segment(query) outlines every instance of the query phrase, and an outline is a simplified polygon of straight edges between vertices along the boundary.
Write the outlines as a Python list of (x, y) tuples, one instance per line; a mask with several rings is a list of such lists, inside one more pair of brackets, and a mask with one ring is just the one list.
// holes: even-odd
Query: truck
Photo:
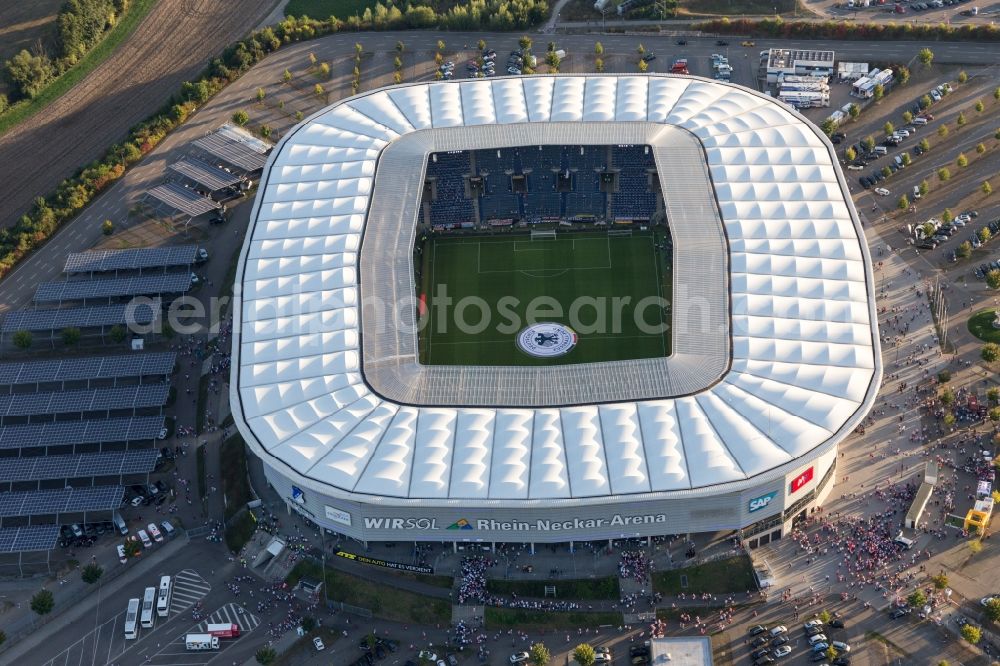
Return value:
[(207, 625), (205, 630), (209, 635), (220, 638), (236, 638), (240, 636), (240, 628), (238, 624), (233, 623), (211, 624), (211, 623)]
[(671, 67), (671, 73), (680, 74), (684, 74), (686, 75), (690, 73), (688, 69), (688, 60), (685, 58), (679, 58), (674, 61)]
[(219, 649), (219, 638), (208, 634), (187, 634), (186, 639), (186, 649), (199, 651), (204, 650), (215, 650)]

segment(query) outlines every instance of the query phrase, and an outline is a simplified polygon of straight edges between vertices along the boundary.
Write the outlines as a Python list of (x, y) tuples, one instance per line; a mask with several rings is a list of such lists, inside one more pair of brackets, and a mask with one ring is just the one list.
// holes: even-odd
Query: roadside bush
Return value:
[(34, 98), (55, 77), (55, 69), (49, 58), (44, 55), (33, 55), (26, 50), (22, 50), (7, 62), (4, 69), (7, 81), (20, 97)]
[(42, 589), (31, 598), (30, 607), (38, 615), (45, 615), (51, 612), (54, 607), (54, 598), (52, 592), (46, 589)]
[[(824, 39), (882, 41), (899, 40), (914, 40), (923, 42), (942, 41), (1000, 41), (1000, 28), (989, 24), (967, 25), (893, 23), (859, 23), (848, 21), (825, 21), (821, 22), (787, 21), (779, 17), (759, 19), (732, 19), (724, 18), (694, 23), (692, 29), (710, 33), (796, 39)], [(928, 49), (923, 49), (918, 57), (925, 66), (930, 66), (933, 61), (933, 53)]]

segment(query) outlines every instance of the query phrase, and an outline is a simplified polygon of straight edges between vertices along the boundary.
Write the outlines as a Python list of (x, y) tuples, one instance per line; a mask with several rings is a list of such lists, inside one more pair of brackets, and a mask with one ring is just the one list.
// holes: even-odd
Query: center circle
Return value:
[(522, 351), (532, 356), (542, 358), (550, 358), (564, 355), (574, 348), (578, 339), (577, 334), (567, 326), (552, 322), (540, 322), (522, 329), (517, 335), (517, 346)]

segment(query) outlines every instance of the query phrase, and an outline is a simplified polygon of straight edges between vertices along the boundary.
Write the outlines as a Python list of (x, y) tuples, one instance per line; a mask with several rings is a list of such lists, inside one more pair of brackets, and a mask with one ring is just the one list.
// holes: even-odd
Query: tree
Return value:
[(892, 134), (895, 130), (894, 126), (891, 122), (887, 121), (884, 125), (883, 130), (884, 128), (884, 134), (888, 136)]
[(277, 658), (277, 653), (272, 647), (261, 647), (255, 654), (255, 661), (262, 666), (268, 666), (274, 662)]
[(981, 629), (971, 624), (966, 624), (961, 627), (960, 633), (964, 639), (973, 644), (978, 644), (982, 638)]
[(249, 114), (243, 110), (239, 110), (234, 112), (231, 119), (236, 124), (241, 127), (246, 125), (249, 121)]
[(829, 118), (823, 120), (820, 126), (821, 131), (827, 136), (831, 136), (836, 129), (837, 125), (835, 121)]
[(996, 405), (996, 404), (1000, 403), (1000, 389), (994, 387), (989, 389), (988, 389), (986, 393), (988, 401), (992, 404)]
[(648, 63), (644, 60), (640, 59), (638, 62), (638, 66), (639, 72), (646, 72), (648, 68)]
[(825, 654), (826, 658), (831, 661), (835, 660), (838, 654), (837, 650), (831, 645), (826, 649)]
[(573, 658), (579, 666), (593, 666), (596, 660), (596, 653), (592, 646), (591, 645), (584, 643), (577, 645), (573, 652)]
[(64, 345), (69, 346), (74, 346), (80, 341), (81, 335), (80, 329), (76, 327), (66, 327), (61, 332), (61, 338)]
[(604, 62), (602, 58), (599, 58), (595, 59), (595, 71), (598, 72), (603, 72), (604, 68)]
[(532, 644), (529, 650), (529, 663), (533, 666), (548, 666), (551, 660), (550, 652), (544, 644), (540, 642)]
[(975, 110), (979, 113), (983, 113), (985, 106), (982, 100), (977, 100), (977, 101), (974, 106)]
[[(981, 358), (987, 363), (993, 363), (1000, 359), (1000, 344), (994, 343), (985, 343), (981, 350)], [(997, 286), (989, 285), (995, 289), (1000, 285), (1000, 271), (989, 271), (992, 273), (997, 273), (994, 282)]]
[(956, 255), (960, 258), (964, 259), (971, 256), (972, 247), (970, 241), (965, 241), (959, 245), (956, 251)]
[(903, 152), (900, 156), (901, 161), (904, 167), (912, 165), (912, 159), (908, 152)]
[(11, 85), (21, 96), (31, 98), (36, 97), (55, 76), (55, 67), (46, 55), (33, 55), (26, 50), (22, 50), (6, 62), (5, 74), (8, 81)]
[(891, 169), (887, 166), (886, 166), (881, 169), (881, 172), (884, 178), (889, 178), (892, 174), (892, 173)]
[(906, 85), (910, 78), (911, 74), (909, 69), (904, 66), (900, 66), (898, 73), (899, 81), (901, 85)]
[(519, 46), (523, 52), (531, 51), (532, 46), (532, 39), (526, 35), (522, 35), (518, 41)]
[(845, 160), (852, 162), (856, 159), (857, 155), (853, 147), (849, 147), (845, 152)]
[(394, 59), (394, 69), (399, 70), (402, 68), (403, 64), (401, 59), (398, 55)]
[(959, 83), (963, 84), (967, 82), (969, 77), (968, 77), (967, 73), (963, 70), (958, 73), (957, 79)]
[(324, 87), (320, 83), (316, 83), (314, 87), (314, 94), (318, 97), (324, 95), (325, 91)]
[(315, 66), (317, 59), (316, 55), (312, 52), (311, 51), (308, 55), (308, 59), (311, 66)]
[(904, 121), (904, 123), (909, 123), (911, 122), (913, 118), (913, 114), (909, 111), (905, 111), (902, 115), (902, 117)]
[(955, 399), (955, 395), (953, 391), (949, 388), (945, 388), (941, 393), (939, 397), (940, 401), (944, 407), (949, 407), (954, 403)]
[(950, 370), (940, 370), (937, 375), (938, 382), (941, 384), (945, 384), (949, 382), (952, 377)]
[(943, 572), (931, 577), (931, 579), (936, 589), (941, 590), (945, 590), (948, 586), (948, 577)]
[(929, 68), (932, 64), (934, 57), (933, 52), (928, 48), (922, 48), (918, 53), (918, 58), (921, 63), (925, 68)]
[(137, 557), (141, 551), (142, 547), (140, 542), (130, 539), (125, 541), (124, 546), (125, 553), (127, 558)]
[(355, 47), (356, 59), (360, 57), (362, 55), (363, 51), (363, 47), (361, 43), (355, 43)]
[(268, 139), (272, 136), (272, 128), (266, 124), (262, 124), (259, 129), (259, 133), (263, 138)]
[(315, 619), (311, 616), (304, 616), (301, 621), (301, 626), (303, 630), (307, 633), (312, 632), (316, 628), (317, 624)]
[(863, 139), (862, 143), (865, 147), (867, 151), (871, 152), (875, 145), (875, 140), (872, 135), (868, 135)]
[(997, 87), (993, 92), (993, 96), (996, 102), (1000, 102), (1000, 87)]
[(968, 542), (968, 547), (973, 555), (978, 554), (983, 550), (982, 542), (977, 539)]
[(943, 422), (946, 427), (950, 428), (956, 423), (956, 418), (953, 413), (949, 412), (944, 414)]
[(832, 619), (831, 614), (826, 610), (822, 610), (818, 615), (818, 619), (825, 624), (829, 624)]
[(950, 224), (954, 219), (954, 215), (950, 208), (945, 208), (942, 214), (942, 218), (944, 222)]
[(13, 338), (13, 342), (15, 346), (21, 349), (27, 349), (31, 347), (33, 340), (32, 334), (26, 330), (19, 330), (14, 333)]
[(92, 584), (98, 581), (104, 572), (103, 568), (93, 562), (84, 567), (81, 573), (81, 577), (84, 582), (88, 584)]
[(947, 167), (943, 167), (937, 170), (937, 174), (940, 181), (945, 182), (949, 180), (951, 176), (950, 171)]
[(997, 423), (1000, 419), (1000, 408), (994, 407), (989, 410), (988, 415), (992, 422)]
[(990, 196), (992, 192), (992, 187), (989, 181), (987, 180), (981, 184), (981, 189), (985, 196)]
[(399, 71), (397, 71), (393, 73), (393, 77), (394, 83), (398, 84), (402, 82), (402, 73)]
[(641, 42), (638, 46), (637, 51), (640, 56), (645, 54), (646, 53), (646, 49), (642, 43)]
[(292, 77), (290, 70), (286, 69), (285, 69), (282, 76), (282, 79), (284, 83), (288, 83), (291, 81)]
[(919, 146), (923, 152), (927, 152), (930, 150), (930, 146), (929, 141), (925, 138), (920, 140)]
[(112, 235), (114, 231), (114, 224), (112, 220), (108, 219), (103, 221), (101, 226), (102, 234), (108, 236)]
[(485, 50), (486, 46), (486, 44), (485, 40), (481, 39), (477, 42), (478, 49), (481, 51)]
[(968, 160), (964, 153), (960, 153), (956, 160), (957, 167), (964, 168), (968, 166)]
[(877, 84), (873, 90), (873, 99), (877, 102), (881, 100), (884, 96), (884, 88), (881, 84)]
[(981, 242), (985, 243), (989, 241), (992, 236), (992, 233), (989, 228), (983, 227), (978, 231), (978, 236)]
[(922, 607), (927, 603), (927, 599), (924, 593), (920, 589), (916, 590), (908, 596), (907, 601), (910, 606), (914, 608), (918, 608)]
[(54, 609), (54, 598), (52, 592), (46, 589), (42, 589), (31, 598), (30, 607), (35, 613), (41, 616), (48, 614)]
[(905, 210), (909, 208), (910, 204), (909, 200), (906, 194), (902, 194), (897, 203), (897, 208), (900, 210)]
[(604, 52), (604, 48), (601, 42), (596, 42), (594, 49), (595, 56), (602, 56)]
[(303, 121), (304, 115), (302, 111), (296, 111), (294, 116), (296, 121), (299, 122)]
[(940, 125), (936, 133), (942, 138), (947, 137), (949, 131), (947, 125)]
[(926, 196), (929, 190), (929, 185), (926, 179), (921, 181), (921, 182), (918, 186), (918, 190), (922, 196)]
[(986, 151), (986, 146), (982, 143), (980, 143), (976, 145), (976, 150), (977, 154), (984, 154)]
[(442, 52), (437, 52), (434, 57), (435, 63), (440, 66), (443, 62), (443, 57), (441, 53)]
[(266, 90), (262, 87), (258, 87), (256, 91), (256, 98), (258, 103), (262, 103), (266, 96)]
[(918, 100), (918, 104), (922, 110), (924, 110), (931, 106), (933, 102), (932, 98), (928, 95), (924, 95)]
[(438, 52), (442, 52), (445, 50), (446, 46), (444, 41), (442, 40), (438, 40), (436, 46), (436, 48)]
[(986, 616), (990, 621), (995, 622), (1000, 621), (1000, 599), (992, 598), (987, 601), (984, 607), (984, 612)]
[(330, 78), (331, 70), (329, 63), (323, 62), (325, 63), (321, 63), (315, 75), (319, 78), (326, 79)]
[(967, 120), (965, 116), (964, 112), (960, 112), (957, 117), (956, 122), (957, 126), (961, 127), (967, 124)]

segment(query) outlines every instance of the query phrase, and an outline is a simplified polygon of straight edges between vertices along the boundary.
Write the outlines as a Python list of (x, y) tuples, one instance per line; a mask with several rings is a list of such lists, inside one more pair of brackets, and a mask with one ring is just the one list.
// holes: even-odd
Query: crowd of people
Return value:
[(618, 569), (620, 578), (634, 580), (640, 583), (650, 583), (653, 569), (653, 561), (645, 551), (637, 550), (627, 550), (621, 552)]

